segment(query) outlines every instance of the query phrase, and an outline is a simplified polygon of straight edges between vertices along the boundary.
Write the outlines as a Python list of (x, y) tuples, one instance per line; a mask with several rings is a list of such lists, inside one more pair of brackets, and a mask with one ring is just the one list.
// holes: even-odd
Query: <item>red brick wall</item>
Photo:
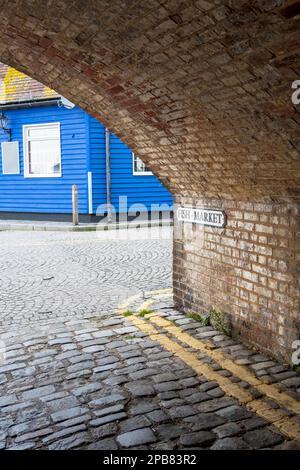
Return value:
[(227, 226), (223, 229), (207, 227), (188, 223), (176, 222), (174, 246), (174, 277), (175, 299), (177, 307), (185, 311), (208, 312), (214, 308), (228, 314), (232, 321), (234, 334), (280, 358), (290, 362), (292, 342), (299, 337), (300, 329), (299, 315), (300, 295), (299, 273), (300, 267), (300, 220), (298, 208), (292, 204), (265, 204), (234, 201), (204, 200), (197, 201), (187, 198), (177, 200), (179, 204), (194, 205), (198, 202), (199, 207), (224, 209), (227, 215)]

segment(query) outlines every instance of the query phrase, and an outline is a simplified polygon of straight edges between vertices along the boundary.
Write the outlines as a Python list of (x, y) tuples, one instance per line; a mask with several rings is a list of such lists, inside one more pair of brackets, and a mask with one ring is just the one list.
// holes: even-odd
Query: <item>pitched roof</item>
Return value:
[(20, 103), (26, 101), (45, 100), (53, 98), (57, 98), (60, 96), (56, 92), (15, 69), (4, 64), (0, 63), (0, 105), (3, 105), (11, 103)]

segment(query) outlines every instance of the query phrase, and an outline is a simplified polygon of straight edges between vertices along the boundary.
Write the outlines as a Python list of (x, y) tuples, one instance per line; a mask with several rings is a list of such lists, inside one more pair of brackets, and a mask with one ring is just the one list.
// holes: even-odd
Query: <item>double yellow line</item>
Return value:
[[(146, 320), (134, 315), (130, 315), (126, 319), (156, 342), (182, 360), (198, 374), (216, 382), (226, 395), (234, 397), (241, 404), (276, 427), (281, 433), (291, 439), (300, 441), (300, 424), (290, 414), (300, 415), (300, 402), (282, 390), (275, 384), (266, 384), (256, 377), (245, 367), (237, 364), (232, 360), (224, 355), (220, 350), (213, 350), (206, 343), (193, 337), (157, 313), (148, 314)], [(233, 382), (227, 377), (223, 376), (207, 364), (198, 359), (197, 353), (187, 351), (186, 346), (190, 347), (210, 357), (224, 369), (226, 369), (241, 380), (246, 382), (263, 396), (258, 399), (253, 398), (252, 394), (239, 385)], [(122, 313), (129, 305), (138, 300), (138, 295), (130, 298), (119, 307), (118, 313)], [(156, 301), (152, 299), (148, 299), (140, 306), (139, 310), (147, 308)], [(162, 290), (153, 292), (153, 297), (172, 295)], [(267, 398), (276, 403), (276, 407), (268, 402)]]

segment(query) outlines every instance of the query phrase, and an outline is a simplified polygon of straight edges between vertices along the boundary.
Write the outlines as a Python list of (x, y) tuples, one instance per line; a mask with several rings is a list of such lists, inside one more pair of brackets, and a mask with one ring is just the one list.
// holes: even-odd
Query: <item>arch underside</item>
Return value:
[(56, 90), (96, 116), (136, 151), (174, 194), (247, 199), (299, 200), (299, 107), (293, 106), (291, 99), (291, 83), (299, 76), (299, 16), (287, 19), (280, 1), (267, 2), (253, 1), (232, 2), (224, 0), (214, 5), (213, 1), (105, 1), (9, 1), (1, 0), (0, 5), (0, 60), (26, 73)]

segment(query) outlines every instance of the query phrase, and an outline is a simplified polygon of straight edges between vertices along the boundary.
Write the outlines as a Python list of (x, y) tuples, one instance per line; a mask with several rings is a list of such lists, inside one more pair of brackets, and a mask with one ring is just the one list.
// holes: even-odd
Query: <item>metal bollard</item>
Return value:
[(78, 189), (77, 185), (72, 185), (72, 203), (73, 221), (73, 225), (77, 226), (78, 224)]

